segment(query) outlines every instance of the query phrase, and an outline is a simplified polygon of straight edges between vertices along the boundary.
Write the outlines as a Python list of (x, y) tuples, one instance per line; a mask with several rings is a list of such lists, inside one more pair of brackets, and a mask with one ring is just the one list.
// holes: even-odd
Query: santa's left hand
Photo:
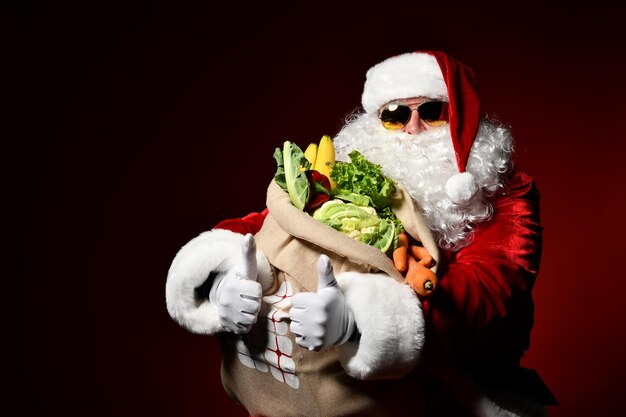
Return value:
[(327, 256), (321, 255), (317, 263), (318, 279), (318, 288), (316, 293), (306, 292), (295, 294), (292, 299), (292, 307), (290, 311), (290, 330), (296, 337), (296, 343), (300, 346), (309, 350), (319, 350), (326, 347), (342, 344), (349, 340), (356, 330), (354, 316), (348, 305), (344, 296), (336, 281), (330, 260)]

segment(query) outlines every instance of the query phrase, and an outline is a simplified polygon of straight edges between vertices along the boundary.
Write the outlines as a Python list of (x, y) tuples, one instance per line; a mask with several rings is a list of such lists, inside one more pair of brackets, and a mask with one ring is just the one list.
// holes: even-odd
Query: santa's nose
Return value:
[(425, 130), (425, 129), (419, 116), (417, 109), (413, 109), (411, 113), (411, 117), (409, 121), (406, 125), (403, 130), (405, 133), (412, 134), (417, 134)]

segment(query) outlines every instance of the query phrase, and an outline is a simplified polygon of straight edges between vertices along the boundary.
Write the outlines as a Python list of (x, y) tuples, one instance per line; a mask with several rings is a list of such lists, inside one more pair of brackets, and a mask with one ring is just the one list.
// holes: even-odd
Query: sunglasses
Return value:
[(404, 128), (411, 118), (413, 110), (417, 110), (419, 116), (424, 122), (430, 126), (441, 126), (449, 122), (448, 103), (441, 101), (427, 101), (414, 108), (403, 104), (392, 103), (388, 105), (380, 112), (379, 117), (384, 127), (389, 130), (398, 130)]

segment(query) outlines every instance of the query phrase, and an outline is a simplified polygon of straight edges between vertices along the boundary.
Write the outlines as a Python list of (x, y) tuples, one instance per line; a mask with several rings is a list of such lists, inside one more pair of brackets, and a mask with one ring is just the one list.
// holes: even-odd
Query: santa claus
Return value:
[[(227, 391), (253, 415), (423, 415), (532, 416), (545, 414), (545, 406), (555, 402), (535, 372), (521, 367), (519, 361), (528, 347), (533, 320), (532, 290), (539, 268), (542, 229), (539, 219), (539, 195), (531, 178), (511, 165), (513, 146), (509, 128), (481, 114), (471, 69), (442, 52), (413, 52), (389, 58), (368, 70), (362, 98), (363, 112), (351, 116), (334, 140), (338, 160), (346, 160), (353, 149), (383, 168), (383, 173), (401, 185), (416, 208), (416, 217), (427, 226), (428, 236), (420, 236), (437, 254), (438, 289), (429, 297), (422, 297), (382, 267), (345, 267), (350, 256), (317, 241), (301, 242), (299, 226), (275, 221), (282, 209), (268, 199), (268, 209), (239, 219), (226, 220), (187, 243), (176, 256), (169, 271), (166, 289), (167, 308), (172, 317), (191, 332), (220, 335), (224, 354), (222, 377)], [(317, 279), (317, 288), (298, 278), (311, 266)], [(289, 229), (289, 243), (267, 244), (285, 229)], [(272, 374), (267, 380), (255, 378)]]

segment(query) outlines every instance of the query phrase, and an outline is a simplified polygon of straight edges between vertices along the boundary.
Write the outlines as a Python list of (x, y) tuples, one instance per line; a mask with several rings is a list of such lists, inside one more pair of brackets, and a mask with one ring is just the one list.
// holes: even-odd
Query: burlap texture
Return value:
[[(225, 335), (221, 337), (223, 353), (222, 378), (225, 389), (253, 415), (272, 416), (377, 416), (406, 415), (418, 399), (420, 382), (413, 376), (391, 381), (362, 381), (349, 377), (341, 367), (336, 349), (326, 349), (320, 352), (311, 352), (298, 346), (288, 328), (288, 315), (290, 294), (317, 290), (316, 262), (321, 254), (326, 254), (331, 260), (335, 273), (348, 271), (369, 272), (384, 272), (400, 282), (405, 280), (395, 269), (391, 260), (378, 249), (355, 240), (335, 230), (294, 207), (287, 193), (273, 181), (268, 187), (267, 198), (268, 215), (261, 230), (255, 237), (257, 247), (263, 251), (276, 272), (276, 283), (265, 295), (264, 304), (259, 320), (250, 334), (245, 336)], [(439, 261), (439, 253), (433, 238), (420, 213), (402, 187), (398, 187), (392, 199), (392, 209), (410, 235), (421, 242), (435, 259)], [(272, 364), (272, 359), (283, 358), (283, 364)], [(257, 358), (253, 364), (249, 356)], [(293, 375), (290, 364), (293, 360)]]

